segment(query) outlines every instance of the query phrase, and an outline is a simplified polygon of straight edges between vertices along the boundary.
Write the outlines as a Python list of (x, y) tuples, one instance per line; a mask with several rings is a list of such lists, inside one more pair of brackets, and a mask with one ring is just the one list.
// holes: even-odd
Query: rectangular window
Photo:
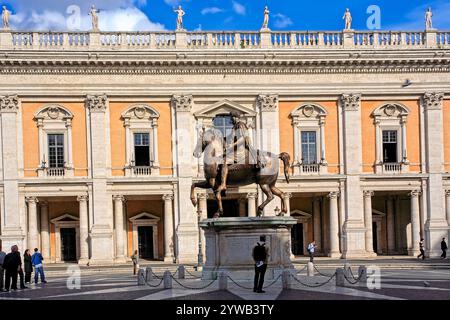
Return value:
[(397, 144), (397, 131), (393, 130), (386, 130), (382, 132), (383, 146), (383, 162), (386, 163), (396, 163), (398, 162), (397, 153), (398, 155), (397, 149), (398, 151)]
[(65, 163), (64, 156), (64, 134), (49, 134), (48, 137), (48, 144), (49, 164), (49, 168), (64, 168)]
[(316, 132), (314, 131), (302, 131), (301, 134), (301, 141), (302, 159), (302, 163), (305, 164), (316, 164), (317, 162), (317, 141)]
[(217, 115), (213, 120), (213, 122), (214, 128), (220, 130), (222, 134), (225, 141), (228, 136), (230, 140), (233, 133), (233, 125), (231, 116), (225, 115)]
[(134, 136), (134, 148), (135, 162), (135, 166), (142, 166), (149, 167), (150, 165), (150, 143), (149, 145), (150, 138), (149, 133), (135, 133)]

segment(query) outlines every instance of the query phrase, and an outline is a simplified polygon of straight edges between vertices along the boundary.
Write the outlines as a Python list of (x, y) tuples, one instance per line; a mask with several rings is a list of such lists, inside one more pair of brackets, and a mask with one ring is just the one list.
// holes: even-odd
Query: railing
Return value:
[(308, 174), (315, 174), (320, 172), (320, 165), (318, 164), (302, 164), (300, 165), (301, 171), (301, 173)]
[(400, 163), (383, 163), (383, 172), (386, 173), (401, 173), (402, 168), (402, 164)]
[(65, 176), (65, 168), (47, 168), (46, 173), (47, 176), (52, 177), (61, 177)]
[(132, 168), (133, 170), (133, 175), (136, 176), (149, 176), (151, 173), (151, 167), (149, 166), (137, 166)]
[(319, 49), (393, 49), (416, 48), (450, 48), (450, 31), (435, 31), (431, 32), (413, 31), (348, 31), (344, 32), (336, 31), (260, 31), (225, 31), (173, 32), (167, 31), (145, 32), (51, 32), (32, 32), (0, 30), (0, 49), (33, 49), (37, 50), (48, 49), (69, 49), (102, 50), (109, 49), (113, 50), (124, 49), (215, 49), (258, 49), (262, 48), (285, 49), (302, 49), (306, 48)]

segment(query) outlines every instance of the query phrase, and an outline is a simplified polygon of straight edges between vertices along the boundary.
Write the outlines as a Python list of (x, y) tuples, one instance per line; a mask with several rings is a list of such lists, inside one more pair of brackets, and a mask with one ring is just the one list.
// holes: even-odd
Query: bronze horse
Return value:
[[(278, 155), (268, 152), (260, 152), (260, 155), (263, 159), (264, 166), (258, 167), (256, 164), (244, 163), (229, 164), (228, 171), (227, 186), (243, 186), (255, 183), (259, 185), (267, 198), (258, 208), (257, 216), (261, 216), (266, 205), (273, 200), (274, 194), (281, 199), (281, 215), (287, 213), (287, 207), (285, 201), (284, 193), (275, 186), (279, 172), (279, 159), (283, 160), (285, 180), (289, 183), (290, 155), (284, 152)], [(194, 192), (195, 188), (212, 189), (215, 195), (218, 205), (218, 209), (213, 218), (217, 218), (223, 215), (221, 181), (220, 169), (224, 162), (224, 153), (222, 133), (216, 129), (210, 129), (200, 135), (197, 145), (194, 151), (194, 157), (200, 158), (201, 154), (204, 153), (204, 169), (205, 181), (191, 184), (191, 200), (194, 207), (198, 204)]]

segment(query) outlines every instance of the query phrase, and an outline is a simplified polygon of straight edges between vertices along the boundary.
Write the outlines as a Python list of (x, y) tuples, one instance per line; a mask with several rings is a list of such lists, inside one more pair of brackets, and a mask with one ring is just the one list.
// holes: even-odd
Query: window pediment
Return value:
[(35, 120), (61, 121), (65, 121), (70, 120), (73, 118), (73, 114), (67, 109), (61, 106), (56, 104), (51, 104), (53, 105), (47, 105), (38, 111), (34, 116)]
[(372, 114), (374, 118), (393, 119), (397, 118), (406, 117), (410, 112), (408, 108), (398, 103), (388, 103), (380, 106), (376, 109), (374, 110)]
[(321, 106), (317, 104), (311, 103), (307, 103), (298, 107), (293, 111), (292, 111), (290, 115), (294, 122), (297, 122), (302, 120), (305, 121), (316, 121), (321, 119), (327, 116), (327, 111)]
[(312, 214), (305, 212), (301, 210), (295, 209), (296, 210), (291, 210), (291, 211), (290, 215), (296, 218), (304, 218), (308, 219), (312, 217)]
[(243, 106), (235, 102), (231, 101), (225, 99), (221, 101), (215, 103), (193, 114), (197, 118), (213, 118), (220, 114), (227, 114), (233, 111), (241, 113), (245, 117), (256, 117), (256, 112), (249, 108)]
[(159, 217), (150, 213), (146, 212), (141, 212), (143, 213), (138, 214), (133, 217), (129, 218), (130, 221), (133, 222), (145, 220), (146, 221), (150, 220), (153, 221), (157, 222), (161, 219)]
[(51, 223), (56, 224), (56, 223), (69, 222), (78, 222), (79, 220), (80, 219), (70, 214), (64, 214), (60, 216), (51, 220)]
[(145, 104), (139, 104), (131, 107), (124, 112), (121, 115), (123, 119), (133, 120), (137, 121), (159, 119), (160, 115), (156, 110), (149, 106)]

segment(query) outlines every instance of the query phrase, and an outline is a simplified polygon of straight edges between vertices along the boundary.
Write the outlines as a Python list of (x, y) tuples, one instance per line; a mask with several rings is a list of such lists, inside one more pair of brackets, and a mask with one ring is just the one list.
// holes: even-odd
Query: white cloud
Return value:
[(216, 7), (208, 7), (201, 10), (201, 12), (202, 15), (210, 14), (214, 14), (219, 13), (224, 11), (223, 9)]
[(287, 16), (283, 14), (279, 13), (273, 15), (273, 16), (275, 19), (274, 26), (277, 28), (284, 28), (293, 24), (292, 20)]
[[(425, 12), (429, 6), (431, 7), (433, 12), (433, 27), (441, 30), (450, 28), (450, 21), (448, 17), (450, 16), (450, 2), (443, 0), (439, 0), (427, 4), (421, 5), (409, 12), (403, 17), (399, 18), (405, 20), (404, 22), (382, 26), (382, 29), (393, 30), (425, 30)], [(383, 11), (380, 12), (383, 14)]]
[(244, 15), (246, 14), (246, 10), (245, 6), (244, 6), (241, 4), (235, 1), (232, 1), (233, 7), (233, 9), (236, 13), (240, 15)]
[(180, 4), (183, 0), (164, 0), (165, 3), (171, 6), (175, 6)]
[[(41, 0), (36, 4), (37, 1), (31, 2), (27, 0), (20, 0), (12, 6), (14, 14), (11, 17), (11, 24), (14, 29), (25, 30), (53, 30), (57, 31), (66, 30), (91, 30), (91, 17), (88, 15), (91, 4), (101, 1), (89, 0), (84, 0), (76, 2), (79, 9), (66, 13), (67, 8), (74, 0), (58, 0), (60, 1)], [(99, 26), (101, 31), (154, 31), (165, 30), (164, 25), (150, 20), (143, 11), (135, 6), (145, 4), (147, 0), (112, 0), (107, 2), (103, 1), (95, 6), (99, 9)], [(79, 19), (73, 19), (73, 14), (77, 12), (81, 13)], [(29, 2), (27, 6), (23, 5), (25, 1)]]

